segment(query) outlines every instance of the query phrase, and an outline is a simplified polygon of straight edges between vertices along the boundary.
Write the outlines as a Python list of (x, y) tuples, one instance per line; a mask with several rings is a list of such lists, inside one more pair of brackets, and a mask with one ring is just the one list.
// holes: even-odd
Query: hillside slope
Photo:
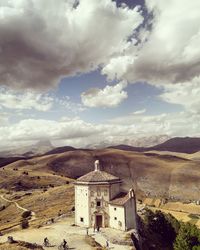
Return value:
[(163, 143), (150, 148), (151, 150), (168, 151), (176, 152), (189, 153), (194, 153), (200, 151), (200, 138), (194, 138), (186, 137), (184, 138), (177, 137), (170, 139)]
[[(131, 152), (113, 149), (106, 149), (102, 150), (85, 151), (79, 150), (33, 158), (28, 160), (19, 161), (8, 165), (4, 168), (12, 172), (12, 168), (25, 169), (29, 169), (38, 173), (42, 172), (48, 173), (52, 176), (53, 174), (66, 176), (72, 178), (76, 178), (93, 170), (93, 164), (95, 159), (99, 159), (101, 163), (102, 169), (115, 175), (123, 179), (123, 188), (127, 190), (132, 187), (134, 187), (139, 196), (158, 196), (175, 199), (188, 200), (195, 200), (199, 199), (200, 188), (199, 184), (200, 180), (200, 165), (198, 161), (194, 161), (191, 159), (184, 158), (179, 155), (177, 157), (173, 155), (165, 155), (137, 152)], [(9, 182), (2, 178), (0, 180), (0, 185), (7, 183)]]
[(128, 151), (133, 151), (140, 152), (156, 150), (159, 151), (166, 151), (183, 153), (187, 153), (191, 154), (200, 151), (200, 138), (194, 138), (186, 137), (184, 138), (180, 137), (176, 137), (168, 140), (163, 143), (157, 145), (152, 147), (135, 147), (127, 145), (119, 145), (108, 147), (110, 148), (123, 150)]

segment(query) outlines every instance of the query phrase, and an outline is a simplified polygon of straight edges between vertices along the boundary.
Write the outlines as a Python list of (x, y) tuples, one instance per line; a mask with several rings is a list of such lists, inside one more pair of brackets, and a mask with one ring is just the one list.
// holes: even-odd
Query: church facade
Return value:
[(97, 228), (104, 227), (109, 227), (121, 230), (127, 230), (132, 228), (136, 228), (136, 203), (134, 191), (132, 188), (128, 193), (121, 192), (121, 184), (122, 182), (119, 177), (110, 174), (100, 169), (99, 161), (97, 160), (95, 163), (95, 170), (77, 179), (75, 183), (75, 224), (80, 226)]

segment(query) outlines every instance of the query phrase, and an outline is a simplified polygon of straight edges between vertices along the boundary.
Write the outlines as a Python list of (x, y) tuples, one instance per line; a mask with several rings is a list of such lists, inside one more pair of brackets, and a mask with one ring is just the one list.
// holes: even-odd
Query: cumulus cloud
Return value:
[(151, 17), (151, 28), (145, 23), (138, 29), (144, 19), (140, 8), (129, 9), (126, 5), (117, 7), (115, 2), (110, 0), (95, 1), (91, 0), (83, 0), (79, 2), (75, 0), (42, 1), (36, 0), (29, 1), (25, 0), (1, 1), (0, 10), (0, 84), (15, 87), (40, 88), (48, 88), (56, 86), (62, 77), (90, 71), (95, 69), (100, 65), (102, 69), (102, 73), (107, 75), (109, 79), (125, 79), (131, 82), (143, 80), (153, 83), (173, 83), (189, 81), (200, 74), (200, 53), (198, 47), (200, 40), (200, 17), (199, 13), (200, 5), (199, 0), (188, 1), (184, 0), (157, 1), (151, 0), (146, 1), (147, 16)]
[(84, 92), (81, 94), (81, 98), (84, 105), (88, 107), (115, 107), (120, 104), (123, 100), (127, 98), (127, 92), (123, 90), (127, 85), (128, 84), (124, 81), (122, 81), (117, 84), (113, 86), (109, 85), (108, 85), (103, 89), (96, 88), (90, 89), (86, 92)]
[(116, 118), (111, 120), (106, 123), (93, 124), (88, 122), (85, 122), (78, 117), (71, 119), (62, 119), (57, 121), (40, 119), (28, 119), (22, 120), (17, 123), (11, 125), (5, 124), (0, 127), (0, 147), (4, 147), (14, 145), (24, 145), (36, 142), (42, 139), (49, 139), (59, 145), (70, 145), (78, 147), (83, 147), (90, 145), (98, 144), (104, 142), (107, 144), (111, 144), (123, 143), (130, 140), (145, 137), (163, 135), (167, 135), (171, 137), (176, 136), (200, 136), (200, 114), (189, 112), (180, 112), (176, 113), (169, 113), (157, 115), (136, 115), (132, 114)]
[(98, 129), (97, 129), (92, 125), (81, 120), (77, 118), (61, 121), (46, 120), (42, 119), (28, 119), (22, 120), (17, 123), (13, 124), (14, 125), (0, 127), (0, 137), (2, 141), (31, 141), (49, 138), (53, 140), (60, 139), (70, 139), (86, 137), (95, 133), (96, 134), (98, 133)]
[(164, 86), (164, 93), (160, 95), (160, 98), (165, 101), (170, 103), (182, 105), (184, 107), (186, 111), (193, 113), (200, 113), (200, 77), (195, 77), (191, 82), (183, 83), (177, 83), (176, 85), (170, 84)]
[(62, 98), (56, 98), (56, 103), (57, 103), (62, 106), (66, 109), (70, 111), (75, 114), (77, 114), (77, 113), (85, 111), (87, 108), (81, 103), (76, 103), (72, 101), (71, 100), (69, 96), (66, 96)]
[[(109, 80), (118, 79), (119, 83), (115, 85), (107, 85), (104, 89), (98, 88), (91, 89), (81, 94), (82, 104), (73, 103), (69, 98), (57, 99), (47, 94), (33, 92), (29, 90), (20, 92), (6, 89), (0, 89), (0, 142), (9, 144), (30, 141), (36, 141), (42, 138), (58, 141), (65, 140), (66, 144), (80, 146), (105, 140), (111, 143), (122, 141), (127, 138), (156, 134), (164, 134), (184, 136), (200, 136), (200, 111), (199, 107), (200, 79), (200, 17), (199, 13), (200, 1), (196, 0), (189, 1), (185, 0), (146, 0), (147, 14), (152, 18), (150, 27), (144, 23), (140, 8), (130, 9), (125, 5), (117, 7), (115, 2), (110, 0), (95, 1), (91, 0), (56, 0), (43, 1), (37, 0), (14, 0), (8, 1), (0, 0), (0, 84), (20, 89), (48, 89), (56, 86), (61, 78), (90, 71), (100, 67)], [(145, 114), (145, 110), (139, 110), (129, 115), (113, 119), (106, 124), (92, 124), (84, 121), (79, 118), (58, 120), (30, 119), (25, 119), (10, 125), (7, 123), (8, 116), (3, 109), (26, 110), (49, 111), (54, 107), (61, 106), (76, 113), (82, 111), (87, 107), (115, 107), (127, 98), (126, 85), (125, 81), (133, 83), (137, 80), (162, 85), (164, 93), (159, 97), (166, 102), (182, 105), (185, 110), (181, 112), (152, 115)]]
[[(183, 112), (170, 113), (166, 113), (155, 115), (140, 115), (140, 116), (132, 114), (125, 116), (115, 118), (109, 121), (110, 124), (118, 126), (122, 126), (129, 127), (130, 131), (134, 132), (136, 137), (154, 135), (165, 134), (171, 136), (200, 136), (200, 115), (192, 112), (188, 112), (182, 111)], [(134, 130), (133, 128), (134, 125)]]
[(105, 64), (110, 57), (122, 52), (127, 45), (127, 40), (141, 23), (143, 19), (138, 8), (132, 9), (121, 7), (117, 7), (115, 2), (110, 0), (92, 1), (94, 0), (82, 0), (79, 2), (75, 0), (52, 0), (46, 1), (34, 0), (30, 1), (24, 0), (3, 1), (0, 4), (0, 84), (18, 88), (31, 88), (46, 89), (56, 86), (62, 77), (76, 74), (78, 72), (87, 72), (97, 68), (98, 65)]
[(9, 118), (10, 115), (7, 113), (0, 110), (0, 126), (2, 126), (7, 125)]
[[(0, 109), (5, 110), (3, 109), (11, 110), (9, 111), (15, 110), (15, 115), (19, 117), (20, 116), (24, 116), (24, 115), (23, 111), (28, 110), (33, 110), (43, 112), (61, 109), (63, 108), (71, 113), (76, 114), (86, 110), (86, 107), (82, 106), (84, 105), (80, 103), (73, 102), (69, 96), (63, 96), (58, 98), (53, 92), (51, 93), (41, 93), (33, 91), (27, 90), (29, 91), (21, 91), (23, 90), (18, 91), (10, 89), (11, 88), (0, 87)], [(31, 117), (33, 113), (28, 115)]]
[(34, 109), (40, 111), (46, 111), (51, 109), (53, 105), (53, 98), (47, 94), (35, 93), (36, 92), (25, 91), (21, 92), (12, 90), (5, 88), (0, 88), (0, 107), (4, 108), (13, 109), (25, 110)]
[[(199, 13), (200, 5), (200, 1), (198, 0), (189, 1), (185, 0), (172, 0), (168, 1), (162, 0), (158, 1), (152, 0), (146, 0), (146, 4), (149, 15), (153, 15), (151, 29), (142, 27), (139, 33), (138, 38), (141, 34), (146, 39), (141, 39), (137, 44), (131, 43), (121, 55), (110, 59), (110, 62), (103, 68), (102, 72), (106, 74), (112, 79), (115, 77), (126, 79), (130, 82), (141, 81), (147, 81), (153, 84), (167, 84), (184, 82), (188, 82), (194, 78), (199, 76), (200, 68), (200, 52), (198, 48), (200, 43), (200, 17)], [(120, 69), (120, 65), (124, 66)]]
[(132, 113), (135, 115), (140, 115), (145, 113), (146, 111), (146, 109), (141, 109), (143, 110), (138, 110)]

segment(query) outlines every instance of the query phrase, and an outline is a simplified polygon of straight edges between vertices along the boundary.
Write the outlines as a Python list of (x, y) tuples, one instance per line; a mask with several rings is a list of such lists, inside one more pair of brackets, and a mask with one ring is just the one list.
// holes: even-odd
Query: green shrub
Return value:
[(2, 211), (6, 208), (5, 205), (0, 205), (0, 211)]
[(189, 223), (182, 223), (179, 231), (174, 244), (174, 250), (189, 250), (200, 249), (200, 231), (196, 226)]
[(27, 218), (31, 216), (31, 211), (24, 211), (22, 214), (22, 218)]
[(28, 228), (29, 227), (29, 223), (27, 219), (23, 219), (21, 223), (21, 228), (24, 229)]
[(200, 246), (195, 246), (191, 249), (194, 250), (200, 250)]
[(198, 214), (189, 214), (188, 217), (190, 217), (192, 219), (199, 219), (200, 217)]

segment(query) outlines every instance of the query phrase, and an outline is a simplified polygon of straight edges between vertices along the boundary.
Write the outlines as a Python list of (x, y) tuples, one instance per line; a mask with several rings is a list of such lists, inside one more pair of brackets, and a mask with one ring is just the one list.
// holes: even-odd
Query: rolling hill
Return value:
[(120, 150), (133, 151), (139, 152), (150, 151), (154, 150), (161, 151), (179, 152), (182, 153), (190, 153), (188, 154), (194, 153), (200, 151), (200, 138), (182, 137), (176, 137), (168, 140), (163, 143), (157, 145), (152, 147), (135, 147), (127, 145), (118, 145), (109, 147), (109, 148), (120, 149)]
[(16, 208), (15, 203), (8, 203), (2, 198), (4, 197), (15, 202), (29, 210), (33, 211), (36, 215), (34, 220), (29, 222), (32, 227), (39, 227), (51, 223), (52, 219), (56, 221), (59, 216), (73, 216), (74, 198), (74, 187), (73, 183), (74, 179), (91, 171), (94, 169), (94, 161), (99, 158), (101, 165), (101, 169), (120, 177), (123, 180), (122, 189), (127, 192), (132, 186), (134, 188), (138, 199), (144, 200), (149, 199), (153, 201), (160, 198), (163, 200), (188, 202), (199, 200), (200, 186), (199, 187), (200, 175), (199, 153), (192, 154), (174, 153), (157, 151), (145, 152), (134, 152), (115, 149), (89, 150), (78, 150), (78, 149), (61, 153), (57, 153), (23, 159), (17, 161), (9, 164), (0, 169), (0, 232), (8, 232), (20, 229), (22, 211)]
[[(189, 200), (195, 200), (199, 199), (200, 185), (199, 187), (200, 175), (200, 168), (199, 161), (193, 160), (183, 156), (177, 155), (162, 155), (155, 153), (137, 152), (133, 152), (114, 149), (104, 149), (102, 150), (94, 150), (86, 151), (80, 150), (70, 151), (62, 153), (42, 156), (26, 160), (20, 160), (4, 167), (5, 170), (0, 170), (0, 188), (5, 188), (17, 187), (16, 184), (19, 179), (19, 171), (30, 171), (36, 175), (42, 174), (49, 176), (47, 181), (53, 183), (51, 178), (58, 178), (58, 176), (63, 176), (71, 178), (76, 178), (87, 173), (93, 169), (93, 164), (95, 159), (99, 159), (104, 170), (122, 178), (123, 180), (123, 189), (127, 191), (130, 187), (134, 187), (139, 196), (163, 197), (172, 199)], [(35, 188), (35, 182), (39, 183), (38, 179), (34, 181), (29, 176), (25, 176), (21, 184), (27, 187), (27, 189)], [(9, 180), (4, 175), (5, 171), (9, 171)], [(55, 185), (59, 185), (57, 181), (53, 181)], [(12, 170), (14, 169), (18, 169), (18, 171)]]

